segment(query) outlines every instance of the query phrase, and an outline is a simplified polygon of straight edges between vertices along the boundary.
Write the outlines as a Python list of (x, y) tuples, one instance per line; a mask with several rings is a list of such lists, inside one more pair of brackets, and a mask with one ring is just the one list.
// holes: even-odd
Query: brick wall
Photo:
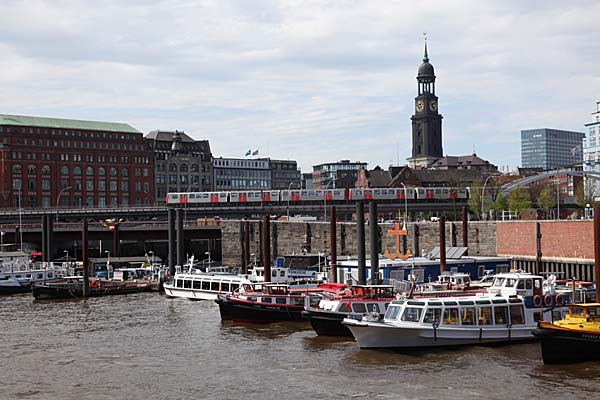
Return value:
[[(585, 221), (569, 220), (567, 221), (540, 221), (541, 243), (542, 257), (576, 258), (594, 259), (593, 221)], [(537, 221), (516, 221), (514, 222), (498, 222), (497, 227), (497, 254), (502, 255), (512, 255), (531, 256), (535, 257), (536, 253), (535, 225)]]

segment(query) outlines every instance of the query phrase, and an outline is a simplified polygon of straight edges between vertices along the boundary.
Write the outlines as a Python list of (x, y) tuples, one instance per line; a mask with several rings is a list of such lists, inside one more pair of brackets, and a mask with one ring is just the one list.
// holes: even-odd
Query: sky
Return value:
[(303, 172), (311, 172), (313, 165), (346, 159), (367, 162), (370, 168), (404, 164), (411, 153), (411, 120), (417, 88), (416, 75), (423, 56), (423, 32), (427, 35), (430, 62), (435, 66), (439, 111), (443, 116), (443, 148), (446, 155), (476, 154), (502, 168), (520, 166), (520, 130), (546, 127), (583, 132), (600, 98), (600, 1), (429, 1), (425, 2), (382, 0), (167, 0), (21, 1), (3, 0), (0, 5), (0, 113), (117, 122), (125, 122), (144, 133), (154, 130), (182, 130), (195, 139), (209, 139), (213, 157), (243, 157), (248, 149), (258, 150), (261, 157), (296, 160)]

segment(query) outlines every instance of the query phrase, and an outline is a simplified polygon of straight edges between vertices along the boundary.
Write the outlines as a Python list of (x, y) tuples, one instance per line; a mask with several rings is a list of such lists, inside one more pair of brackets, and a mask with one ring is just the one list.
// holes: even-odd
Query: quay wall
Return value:
[[(329, 222), (303, 222), (271, 221), (271, 254), (273, 258), (284, 255), (299, 254), (307, 253), (312, 254), (322, 253), (329, 255), (330, 243)], [(469, 254), (473, 255), (492, 256), (496, 255), (496, 225), (495, 221), (487, 222), (474, 222), (469, 222), (468, 232), (469, 248)], [(242, 266), (242, 221), (232, 220), (224, 220), (222, 224), (222, 264), (235, 267)], [(357, 256), (358, 250), (356, 222), (337, 222), (337, 242), (336, 246), (338, 258), (345, 256)], [(435, 247), (439, 246), (439, 222), (421, 222), (417, 224), (419, 228), (419, 246), (420, 254), (427, 254)], [(262, 250), (260, 221), (250, 221), (250, 251), (260, 261)], [(456, 239), (456, 246), (462, 246), (462, 225), (460, 221), (446, 223), (445, 228), (447, 247), (451, 246), (453, 242), (453, 225)], [(382, 251), (388, 247), (392, 252), (395, 248), (395, 237), (386, 232), (393, 227), (393, 224), (378, 224), (380, 232)], [(415, 244), (414, 223), (409, 223), (408, 228), (408, 246), (413, 250)], [(365, 245), (366, 257), (369, 258), (370, 244), (369, 225), (365, 223)]]

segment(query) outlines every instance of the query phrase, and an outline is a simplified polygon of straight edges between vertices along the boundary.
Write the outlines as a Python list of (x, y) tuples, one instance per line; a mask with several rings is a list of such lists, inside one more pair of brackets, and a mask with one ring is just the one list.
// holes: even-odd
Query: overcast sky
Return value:
[(258, 149), (260, 156), (297, 160), (304, 172), (312, 171), (312, 165), (344, 159), (367, 161), (370, 167), (404, 164), (411, 153), (411, 120), (417, 88), (415, 76), (423, 55), (423, 32), (427, 32), (429, 55), (437, 76), (436, 90), (443, 119), (443, 149), (448, 156), (475, 153), (499, 166), (520, 166), (520, 130), (545, 127), (582, 131), (600, 99), (600, 1), (442, 1), (312, 0), (98, 1), (0, 1), (0, 113), (125, 122), (145, 133), (155, 129), (182, 130), (196, 139), (209, 139), (214, 157), (243, 157), (247, 149)]

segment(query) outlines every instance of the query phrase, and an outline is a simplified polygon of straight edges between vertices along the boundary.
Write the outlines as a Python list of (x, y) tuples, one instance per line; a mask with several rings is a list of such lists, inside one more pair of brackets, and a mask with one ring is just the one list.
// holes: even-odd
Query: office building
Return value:
[(541, 129), (521, 130), (521, 137), (522, 168), (541, 168), (544, 170), (554, 169), (562, 167), (568, 167), (582, 162), (582, 142), (585, 134), (581, 132), (568, 131), (543, 128)]
[[(596, 103), (596, 111), (592, 113), (592, 122), (585, 124), (587, 131), (587, 135), (583, 143), (583, 170), (587, 172), (594, 172), (600, 174), (600, 101)], [(587, 178), (585, 179), (584, 192), (586, 199), (600, 197), (600, 183), (597, 179)]]
[(354, 188), (358, 177), (358, 173), (361, 167), (366, 168), (367, 163), (358, 161), (354, 162), (350, 162), (349, 160), (342, 160), (338, 162), (326, 163), (313, 166), (313, 180), (312, 184), (314, 189)]

